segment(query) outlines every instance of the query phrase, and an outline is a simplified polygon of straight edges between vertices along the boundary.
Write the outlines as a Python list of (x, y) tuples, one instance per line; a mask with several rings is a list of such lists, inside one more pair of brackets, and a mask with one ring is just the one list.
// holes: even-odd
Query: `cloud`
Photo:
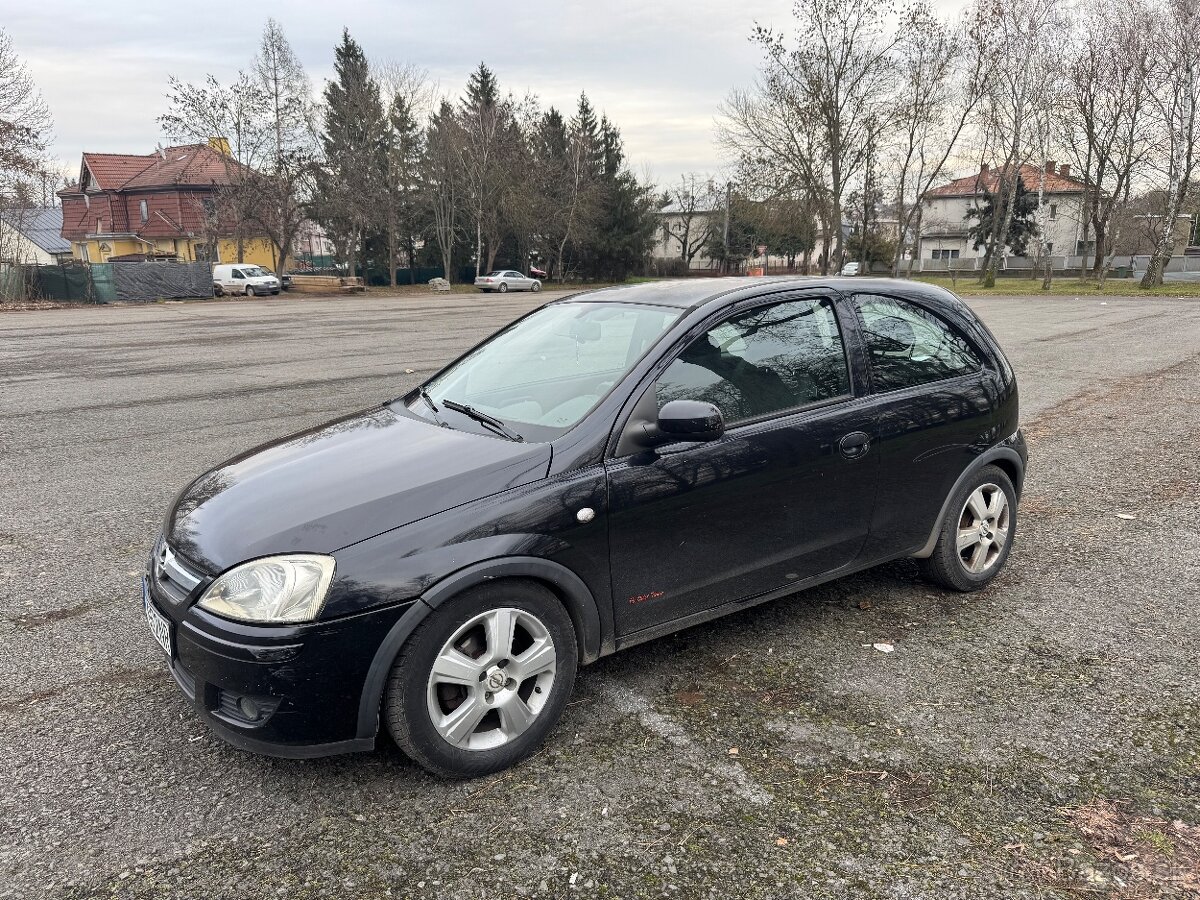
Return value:
[[(747, 39), (754, 22), (789, 28), (791, 0), (762, 0), (750, 9), (724, 0), (696, 0), (682, 5), (635, 2), (579, 3), (545, 0), (442, 0), (436, 3), (345, 0), (336, 4), (299, 0), (273, 10), (318, 89), (332, 74), (333, 49), (345, 24), (373, 61), (397, 60), (425, 67), (447, 93), (458, 95), (470, 71), (484, 60), (497, 73), (504, 89), (571, 111), (581, 90), (620, 127), (634, 169), (647, 166), (664, 182), (688, 171), (714, 171), (721, 163), (713, 141), (713, 117), (729, 89), (751, 82), (759, 56)], [(168, 76), (199, 82), (208, 73), (227, 81), (254, 56), (263, 22), (261, 13), (236, 0), (213, 0), (188, 10), (163, 4), (114, 7), (76, 0), (58, 0), (53, 14), (32, 5), (6, 12), (4, 23), (51, 107), (56, 121), (56, 153), (74, 167), (81, 151), (148, 152), (162, 137), (155, 120), (164, 110)]]

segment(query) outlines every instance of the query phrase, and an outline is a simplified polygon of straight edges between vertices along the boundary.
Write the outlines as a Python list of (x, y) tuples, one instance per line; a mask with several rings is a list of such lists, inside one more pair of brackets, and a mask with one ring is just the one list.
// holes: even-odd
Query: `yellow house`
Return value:
[(59, 192), (63, 211), (62, 237), (71, 243), (73, 257), (89, 262), (148, 259), (178, 259), (183, 261), (248, 262), (278, 271), (279, 263), (273, 242), (262, 233), (239, 233), (235, 223), (222, 211), (221, 192), (245, 173), (240, 163), (230, 158), (224, 141), (165, 148), (147, 155), (83, 153), (78, 183)]

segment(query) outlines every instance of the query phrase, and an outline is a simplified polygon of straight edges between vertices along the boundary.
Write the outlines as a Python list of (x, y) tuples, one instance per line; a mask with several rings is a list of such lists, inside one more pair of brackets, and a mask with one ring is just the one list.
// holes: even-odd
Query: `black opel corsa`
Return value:
[(992, 335), (957, 297), (936, 287), (887, 279), (755, 279), (646, 284), (593, 291), (549, 303), (503, 329), (403, 397), (248, 452), (191, 482), (170, 509), (144, 584), (144, 614), (180, 688), (219, 736), (240, 747), (278, 756), (305, 757), (373, 749), (382, 722), (405, 753), (435, 773), (469, 777), (502, 769), (530, 755), (556, 723), (571, 693), (577, 666), (628, 646), (899, 557), (916, 557), (930, 580), (958, 592), (979, 589), (996, 577), (1011, 550), (1026, 459), (1014, 373)]

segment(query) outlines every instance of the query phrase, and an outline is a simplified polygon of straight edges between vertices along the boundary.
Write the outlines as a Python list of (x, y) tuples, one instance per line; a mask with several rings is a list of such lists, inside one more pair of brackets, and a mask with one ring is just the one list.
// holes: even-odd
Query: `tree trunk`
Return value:
[(1172, 188), (1162, 222), (1159, 238), (1144, 275), (1140, 283), (1140, 288), (1148, 288), (1161, 285), (1166, 264), (1172, 255), (1175, 247), (1175, 223), (1183, 193), (1187, 190), (1187, 180), (1179, 180)]
[(481, 273), (482, 253), (482, 211), (480, 207), (476, 220), (476, 277), (479, 277)]

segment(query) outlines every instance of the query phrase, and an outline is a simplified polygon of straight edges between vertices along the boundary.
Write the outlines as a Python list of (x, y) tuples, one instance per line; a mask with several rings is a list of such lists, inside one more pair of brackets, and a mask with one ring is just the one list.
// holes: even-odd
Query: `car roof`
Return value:
[(667, 306), (689, 310), (709, 305), (720, 305), (754, 296), (761, 293), (773, 293), (790, 288), (803, 289), (827, 289), (844, 293), (867, 292), (886, 292), (897, 296), (919, 298), (942, 303), (956, 299), (953, 294), (938, 286), (906, 279), (827, 276), (786, 276), (752, 277), (735, 276), (731, 277), (697, 277), (689, 279), (656, 281), (603, 288), (571, 295), (554, 302), (605, 302), (638, 303)]

